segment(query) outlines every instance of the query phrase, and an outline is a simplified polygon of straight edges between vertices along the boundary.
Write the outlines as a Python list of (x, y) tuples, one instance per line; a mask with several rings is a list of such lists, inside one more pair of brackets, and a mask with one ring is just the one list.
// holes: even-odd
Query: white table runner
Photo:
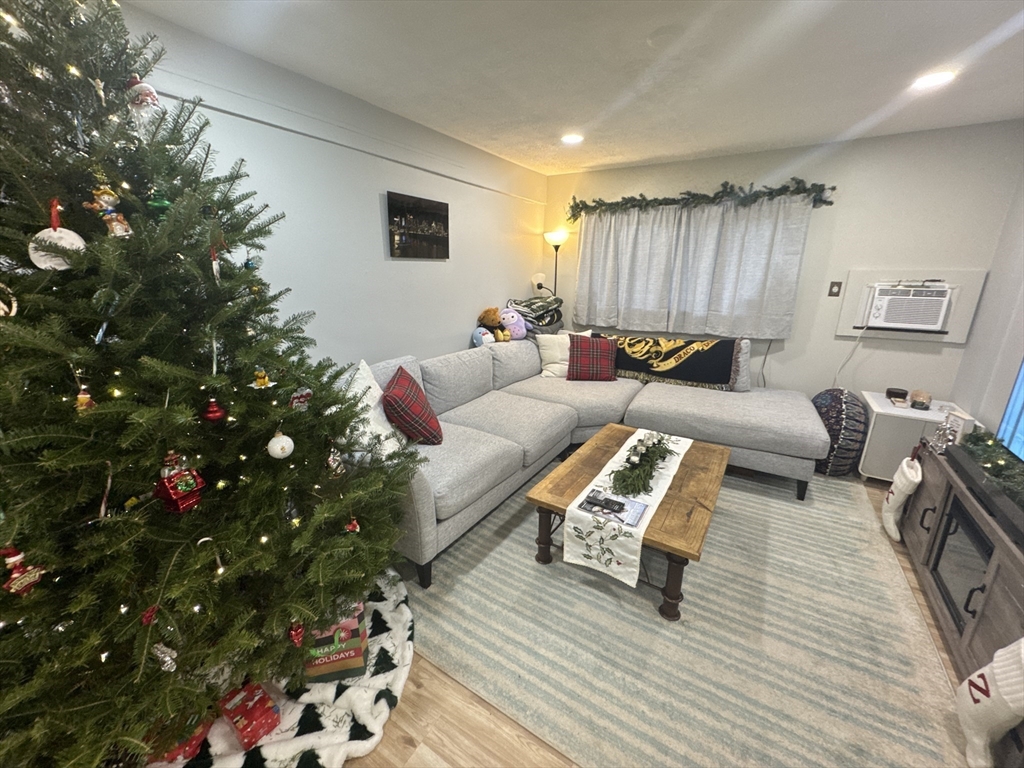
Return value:
[[(582, 565), (607, 574), (633, 587), (638, 583), (641, 548), (644, 534), (658, 506), (666, 494), (686, 452), (693, 443), (691, 439), (667, 435), (663, 435), (675, 455), (669, 455), (656, 469), (651, 482), (652, 492), (627, 499), (611, 494), (611, 474), (625, 463), (631, 448), (644, 438), (649, 432), (655, 435), (662, 434), (638, 428), (584, 490), (570, 503), (565, 515), (564, 550), (564, 561)], [(626, 510), (620, 515), (611, 514), (598, 515), (582, 510), (579, 505), (594, 488), (611, 498), (626, 502)], [(631, 524), (638, 506), (629, 502), (639, 502), (648, 506), (638, 524)]]

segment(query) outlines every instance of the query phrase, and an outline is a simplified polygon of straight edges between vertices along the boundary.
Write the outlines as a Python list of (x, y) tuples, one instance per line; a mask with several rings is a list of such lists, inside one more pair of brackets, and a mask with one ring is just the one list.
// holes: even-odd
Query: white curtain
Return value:
[(664, 206), (643, 211), (636, 209), (585, 216), (581, 234), (574, 320), (577, 324), (611, 327), (626, 331), (666, 331), (683, 334), (788, 339), (791, 329), (799, 270), (812, 208), (811, 198), (783, 196), (741, 208), (732, 203), (685, 209), (678, 206)]

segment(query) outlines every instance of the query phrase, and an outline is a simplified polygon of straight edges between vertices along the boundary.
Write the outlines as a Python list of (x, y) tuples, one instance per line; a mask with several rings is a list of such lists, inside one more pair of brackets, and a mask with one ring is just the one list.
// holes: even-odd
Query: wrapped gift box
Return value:
[(280, 709), (261, 685), (250, 683), (239, 689), (232, 690), (220, 702), (221, 710), (234, 727), (237, 737), (245, 750), (251, 749), (257, 742), (280, 724)]
[(310, 658), (305, 665), (307, 682), (316, 683), (329, 682), (362, 675), (366, 668), (367, 634), (363, 603), (358, 603), (355, 613), (322, 632), (314, 632), (315, 642), (310, 651)]
[(158, 762), (172, 762), (181, 758), (188, 760), (196, 756), (203, 742), (210, 730), (215, 720), (212, 715), (198, 724), (191, 736), (179, 742), (177, 746), (162, 756), (153, 756), (149, 759), (149, 763)]

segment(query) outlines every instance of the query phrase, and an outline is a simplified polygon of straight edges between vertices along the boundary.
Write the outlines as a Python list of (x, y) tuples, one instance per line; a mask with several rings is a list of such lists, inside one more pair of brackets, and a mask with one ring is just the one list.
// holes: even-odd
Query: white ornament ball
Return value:
[(270, 456), (279, 459), (283, 459), (288, 457), (294, 452), (294, 441), (289, 437), (278, 431), (271, 440), (267, 443), (267, 449)]
[[(82, 237), (73, 231), (62, 227), (45, 229), (36, 234), (29, 246), (29, 255), (32, 262), (40, 269), (59, 270), (69, 270), (71, 266), (63, 257), (45, 250), (45, 244), (51, 244), (60, 248), (84, 251), (86, 247), (86, 243)], [(39, 242), (42, 246), (35, 244)]]

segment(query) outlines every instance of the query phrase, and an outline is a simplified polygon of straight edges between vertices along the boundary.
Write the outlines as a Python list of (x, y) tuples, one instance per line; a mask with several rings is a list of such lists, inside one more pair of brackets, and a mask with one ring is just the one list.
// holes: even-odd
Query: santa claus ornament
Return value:
[(186, 459), (178, 455), (173, 451), (168, 451), (161, 472), (161, 478), (152, 494), (163, 500), (166, 511), (182, 514), (198, 505), (201, 500), (201, 489), (205, 487), (206, 483), (196, 470), (188, 467)]
[(144, 127), (160, 110), (159, 101), (156, 90), (151, 86), (141, 80), (138, 74), (133, 74), (128, 81), (125, 86), (129, 101), (129, 108), (138, 127)]
[(39, 566), (31, 565), (24, 565), (24, 554), (12, 546), (1, 548), (0, 553), (5, 559), (6, 568), (11, 572), (10, 578), (3, 584), (3, 589), (14, 594), (25, 596), (40, 581), (45, 570)]

